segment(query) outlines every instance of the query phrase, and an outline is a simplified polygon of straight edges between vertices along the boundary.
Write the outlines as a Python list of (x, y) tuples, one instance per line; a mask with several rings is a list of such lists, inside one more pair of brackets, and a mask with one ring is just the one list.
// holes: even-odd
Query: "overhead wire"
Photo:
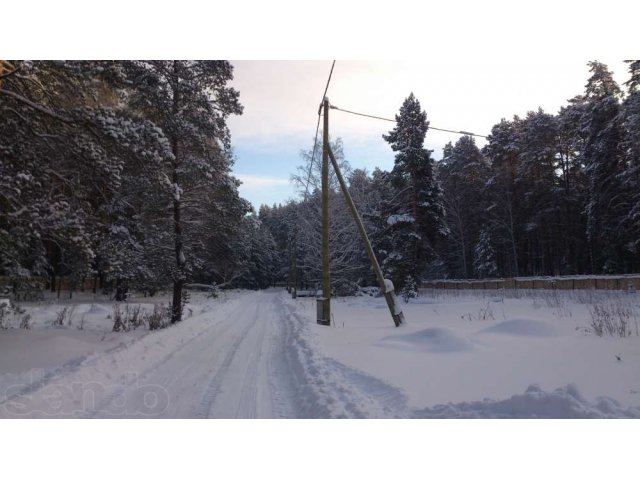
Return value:
[(313, 149), (306, 184), (304, 199), (306, 201), (308, 197), (308, 192), (309, 184), (316, 152), (320, 121), (321, 117), (321, 107), (327, 93), (336, 61), (334, 59), (333, 61), (329, 75), (322, 98), (318, 112), (318, 119), (317, 123)]
[[(336, 110), (355, 115), (396, 123), (396, 120), (378, 116), (362, 113), (340, 108), (334, 105), (330, 105), (330, 108)], [(430, 129), (452, 133), (487, 138), (487, 136), (466, 131), (457, 131), (435, 127), (430, 125), (429, 128)]]
[[(336, 61), (333, 60), (329, 75), (327, 80), (322, 98), (318, 111), (318, 118), (312, 153), (305, 187), (304, 200), (306, 201), (308, 197), (309, 184), (317, 149), (319, 128), (321, 117), (322, 103), (326, 97), (332, 76)], [(396, 123), (396, 119), (392, 119), (345, 109), (339, 107), (331, 104), (329, 108), (339, 111), (359, 116)], [(488, 138), (488, 136), (467, 131), (461, 130), (458, 131), (436, 127), (429, 125), (430, 129), (438, 131), (484, 138)]]

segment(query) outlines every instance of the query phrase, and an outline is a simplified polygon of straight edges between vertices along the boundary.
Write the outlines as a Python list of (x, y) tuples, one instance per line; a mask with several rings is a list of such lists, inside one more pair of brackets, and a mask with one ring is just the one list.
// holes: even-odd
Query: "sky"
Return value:
[[(582, 93), (589, 74), (586, 59), (543, 61), (493, 61), (478, 57), (447, 62), (396, 61), (336, 61), (327, 96), (331, 104), (345, 109), (393, 119), (405, 98), (413, 91), (433, 127), (487, 135), (493, 126), (503, 118), (509, 119), (540, 107), (547, 112), (556, 113), (570, 98)], [(300, 150), (312, 150), (319, 106), (329, 73), (332, 61), (243, 61), (231, 61), (234, 68), (234, 79), (230, 84), (239, 91), (244, 114), (228, 119), (235, 156), (234, 174), (243, 182), (239, 192), (258, 209), (261, 204), (283, 203), (297, 195), (289, 177), (301, 163)], [(365, 168), (370, 172), (377, 167), (386, 170), (392, 169), (394, 154), (381, 136), (393, 127), (392, 123), (330, 110), (330, 136), (343, 139), (345, 157), (353, 168)], [(442, 148), (449, 141), (455, 143), (460, 135), (429, 130), (425, 140), (426, 147), (433, 150), (436, 161), (442, 157)], [(621, 60), (598, 58), (613, 70), (615, 79), (621, 84), (628, 79), (626, 64)], [(475, 138), (479, 146), (485, 145), (484, 138)]]

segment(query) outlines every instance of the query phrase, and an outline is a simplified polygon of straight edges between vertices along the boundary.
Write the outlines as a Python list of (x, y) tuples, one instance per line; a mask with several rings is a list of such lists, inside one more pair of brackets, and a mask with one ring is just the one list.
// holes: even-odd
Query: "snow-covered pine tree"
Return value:
[[(160, 172), (164, 181), (164, 187), (171, 204), (174, 255), (172, 273), (173, 282), (172, 323), (182, 320), (182, 290), (185, 283), (196, 267), (202, 267), (201, 259), (189, 255), (198, 244), (203, 248), (205, 243), (199, 238), (191, 236), (186, 226), (191, 205), (195, 203), (196, 209), (204, 207), (200, 199), (214, 191), (223, 190), (240, 203), (237, 193), (238, 182), (230, 176), (231, 159), (229, 131), (225, 122), (229, 115), (242, 113), (237, 92), (226, 84), (233, 78), (231, 64), (226, 61), (127, 61), (120, 64), (119, 78), (124, 80), (122, 86), (128, 90), (127, 100), (128, 107), (154, 122), (168, 139), (173, 157), (170, 162), (166, 162)], [(215, 204), (209, 199), (208, 203), (212, 208)]]
[(622, 170), (623, 155), (622, 148), (623, 136), (620, 117), (620, 90), (607, 66), (599, 62), (589, 62), (591, 76), (587, 81), (584, 97), (587, 109), (582, 119), (582, 129), (584, 133), (585, 141), (583, 160), (588, 178), (588, 201), (586, 206), (587, 222), (587, 236), (590, 247), (592, 273), (611, 273), (621, 269), (621, 242), (616, 228), (623, 213), (625, 200), (620, 196), (621, 188), (619, 176)]
[(539, 109), (535, 112), (528, 112), (520, 124), (518, 140), (518, 162), (515, 181), (522, 193), (522, 204), (518, 206), (525, 224), (523, 239), (528, 250), (523, 268), (529, 275), (551, 275), (559, 273), (560, 267), (559, 256), (555, 255), (559, 248), (557, 232), (559, 228), (557, 209), (558, 198), (556, 197), (558, 184), (556, 175), (558, 147), (557, 143), (558, 133), (558, 125), (555, 117)]
[(495, 252), (491, 243), (490, 232), (486, 229), (482, 229), (480, 233), (478, 242), (475, 246), (474, 251), (473, 265), (477, 278), (489, 278), (496, 277), (498, 273), (498, 269)]
[(405, 303), (408, 303), (411, 298), (417, 298), (418, 294), (418, 286), (415, 280), (411, 275), (407, 275), (400, 293)]
[(133, 156), (144, 155), (148, 162), (160, 162), (166, 158), (168, 144), (153, 124), (132, 117), (122, 110), (118, 98), (99, 75), (103, 69), (100, 62), (26, 62), (15, 62), (16, 72), (5, 79), (0, 96), (0, 152), (2, 156), (0, 179), (4, 207), (0, 212), (0, 242), (9, 254), (3, 255), (1, 269), (8, 275), (49, 277), (54, 289), (56, 276), (65, 275), (77, 284), (93, 268), (97, 245), (109, 222), (103, 209), (121, 187), (124, 166)]
[(440, 239), (449, 233), (444, 221), (445, 211), (441, 188), (435, 174), (433, 161), (430, 150), (424, 148), (424, 142), (429, 124), (426, 113), (412, 92), (404, 102), (395, 118), (396, 124), (395, 128), (383, 137), (396, 153), (393, 173), (393, 181), (398, 195), (402, 200), (400, 208), (387, 217), (387, 223), (393, 227), (395, 239), (400, 244), (394, 245), (397, 264), (396, 275), (393, 279), (400, 289), (403, 285), (407, 275), (411, 275), (417, 282), (426, 266), (435, 256), (435, 246)]
[(628, 90), (628, 94), (623, 103), (621, 114), (624, 138), (622, 147), (624, 152), (624, 169), (621, 175), (622, 187), (628, 195), (629, 207), (622, 219), (621, 227), (625, 235), (625, 248), (631, 255), (628, 267), (629, 271), (636, 272), (640, 267), (640, 137), (640, 60), (628, 61), (630, 78), (625, 84)]
[(449, 142), (445, 147), (443, 153), (443, 159), (438, 165), (438, 175), (442, 182), (446, 209), (446, 218), (450, 234), (443, 250), (450, 266), (451, 275), (455, 278), (469, 278), (472, 274), (473, 248), (477, 241), (481, 222), (486, 206), (482, 200), (484, 187), (489, 174), (489, 167), (471, 136), (462, 136), (453, 147)]
[(588, 247), (586, 239), (586, 216), (584, 209), (587, 201), (588, 183), (582, 162), (585, 141), (581, 126), (581, 121), (586, 109), (585, 101), (580, 95), (568, 101), (568, 105), (561, 108), (557, 117), (558, 131), (557, 144), (558, 148), (557, 159), (557, 166), (559, 187), (557, 208), (561, 221), (563, 234), (559, 240), (560, 247), (558, 253), (561, 265), (560, 274), (574, 274), (590, 270)]
[[(375, 253), (375, 244), (372, 239), (377, 235), (375, 223), (372, 220), (372, 213), (375, 212), (379, 201), (378, 193), (374, 186), (372, 177), (370, 177), (366, 169), (354, 169), (348, 177), (349, 191), (353, 201), (361, 216), (365, 230), (373, 247)], [(360, 268), (355, 270), (353, 280), (359, 286), (372, 286), (377, 285), (377, 280), (373, 268), (369, 259), (362, 239), (358, 237), (356, 240), (356, 245), (360, 250), (359, 262)], [(378, 261), (382, 260), (377, 255)]]
[(256, 289), (267, 288), (273, 284), (277, 266), (277, 258), (276, 245), (270, 231), (254, 212), (244, 217), (241, 228), (241, 236), (244, 241), (241, 245), (241, 254), (244, 260), (243, 265), (243, 272), (233, 284), (243, 288)]
[(297, 219), (297, 204), (292, 200), (284, 204), (275, 204), (271, 207), (266, 205), (262, 205), (259, 210), (259, 218), (263, 227), (267, 229), (274, 241), (275, 248), (274, 259), (274, 281), (279, 282), (285, 282), (287, 279), (292, 280), (292, 274), (291, 270), (292, 262), (292, 251), (294, 247), (294, 237), (295, 226)]
[(491, 167), (491, 175), (486, 184), (486, 196), (488, 205), (486, 209), (487, 227), (490, 231), (491, 236), (499, 247), (500, 256), (497, 261), (504, 275), (516, 276), (520, 274), (519, 249), (520, 232), (524, 225), (520, 217), (519, 205), (522, 205), (521, 194), (515, 181), (515, 177), (519, 158), (518, 139), (521, 120), (516, 116), (512, 121), (502, 120), (493, 127), (482, 153), (489, 159)]

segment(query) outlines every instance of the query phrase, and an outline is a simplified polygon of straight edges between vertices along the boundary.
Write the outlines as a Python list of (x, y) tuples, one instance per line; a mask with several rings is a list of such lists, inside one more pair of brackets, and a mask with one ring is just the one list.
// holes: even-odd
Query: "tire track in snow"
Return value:
[[(120, 397), (131, 398), (127, 393), (139, 385), (141, 380), (145, 380), (162, 369), (166, 365), (184, 353), (185, 349), (189, 350), (196, 343), (202, 343), (196, 350), (197, 354), (194, 359), (188, 362), (184, 366), (179, 368), (177, 372), (171, 376), (169, 382), (163, 382), (162, 387), (168, 391), (171, 386), (187, 372), (189, 372), (198, 362), (198, 358), (200, 354), (208, 350), (210, 346), (208, 342), (204, 341), (203, 337), (224, 321), (221, 321), (211, 325), (202, 333), (190, 339), (181, 345), (180, 349), (172, 351), (164, 357), (158, 362), (147, 368), (140, 373), (131, 377), (130, 381), (125, 381), (120, 388), (106, 396), (95, 409), (87, 413), (84, 418), (99, 418), (108, 414), (108, 406), (113, 404)], [(217, 331), (218, 334), (223, 334), (232, 327), (226, 324), (222, 329)], [(158, 412), (159, 415), (165, 412)], [(175, 397), (173, 401), (175, 404)]]
[[(236, 355), (237, 355), (239, 347), (246, 339), (247, 334), (254, 326), (257, 321), (257, 303), (255, 304), (256, 314), (252, 316), (252, 320), (243, 328), (230, 347), (222, 363), (212, 378), (202, 397), (199, 407), (194, 414), (194, 418), (208, 418), (211, 412), (213, 406), (217, 398), (220, 393), (223, 382)], [(241, 317), (236, 315), (236, 319)]]
[(273, 294), (269, 307), (273, 314), (271, 318), (271, 340), (268, 344), (268, 350), (266, 363), (268, 375), (273, 418), (301, 418), (302, 416), (296, 407), (294, 383), (295, 379), (289, 358), (291, 346), (288, 342), (290, 336), (288, 326), (289, 322), (285, 317), (285, 313), (279, 296)]
[(314, 418), (407, 418), (411, 416), (407, 406), (407, 397), (402, 390), (387, 384), (381, 380), (320, 354), (308, 340), (310, 336), (309, 327), (312, 320), (297, 310), (296, 305), (283, 301), (284, 296), (280, 296), (290, 327), (288, 343), (295, 346), (295, 355), (290, 355), (290, 363), (298, 384), (298, 395), (302, 399), (304, 416)]
[[(192, 320), (201, 322), (205, 320), (204, 328), (187, 324), (187, 319), (182, 323), (156, 333), (150, 333), (144, 336), (113, 347), (99, 354), (94, 354), (80, 358), (27, 386), (19, 392), (3, 400), (0, 404), (0, 416), (36, 417), (89, 418), (98, 417), (104, 413), (104, 408), (137, 383), (151, 373), (157, 371), (164, 365), (172, 360), (179, 353), (201, 338), (202, 333), (216, 328), (226, 320), (226, 309), (238, 309), (238, 299), (234, 298), (221, 304), (211, 314), (216, 315), (215, 321), (209, 324), (207, 312), (198, 315)], [(124, 371), (127, 361), (131, 361), (136, 350), (143, 346), (145, 354), (149, 347), (163, 346), (163, 341), (171, 340), (171, 335), (176, 335), (179, 331), (184, 337), (174, 349), (156, 359), (151, 365), (140, 373)], [(120, 376), (120, 386), (108, 385), (109, 390), (99, 397), (93, 397), (93, 401), (98, 403), (97, 407), (87, 410), (84, 404), (85, 398), (83, 392), (70, 392), (70, 387), (92, 385), (105, 386), (114, 376), (118, 376), (118, 370), (123, 372)], [(32, 407), (23, 414), (18, 414), (6, 405), (13, 401)], [(51, 394), (57, 395), (61, 392), (66, 392), (70, 394), (55, 399), (61, 406), (51, 411), (46, 407), (52, 403)], [(125, 373), (134, 374), (131, 380), (126, 378)], [(186, 327), (186, 333), (179, 330)], [(39, 405), (45, 405), (44, 411)], [(111, 415), (119, 418), (123, 415)]]
[[(263, 357), (267, 322), (262, 318), (258, 327), (259, 331), (257, 341), (257, 350), (252, 352), (248, 365), (245, 371), (244, 378), (240, 393), (240, 397), (236, 413), (236, 418), (256, 418), (258, 407), (258, 370)], [(256, 305), (256, 318), (258, 313)]]

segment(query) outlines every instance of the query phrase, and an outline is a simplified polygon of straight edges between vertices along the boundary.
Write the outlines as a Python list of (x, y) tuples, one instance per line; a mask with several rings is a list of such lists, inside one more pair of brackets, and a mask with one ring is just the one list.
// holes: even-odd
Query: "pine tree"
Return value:
[(103, 209), (122, 186), (124, 166), (134, 157), (144, 157), (151, 168), (161, 164), (170, 154), (165, 138), (150, 122), (134, 118), (121, 108), (118, 98), (100, 76), (100, 62), (48, 62), (16, 62), (16, 73), (6, 79), (0, 92), (0, 151), (2, 155), (1, 192), (6, 192), (0, 217), (0, 242), (9, 254), (3, 255), (1, 268), (10, 276), (48, 276), (54, 289), (56, 276), (67, 275), (73, 283), (78, 283), (95, 265), (98, 238), (109, 231)]
[(560, 227), (556, 196), (557, 192), (556, 161), (558, 150), (558, 125), (555, 117), (540, 110), (536, 112), (529, 112), (520, 125), (518, 143), (518, 162), (515, 181), (522, 193), (522, 203), (519, 207), (525, 225), (523, 239), (528, 251), (526, 256), (528, 260), (523, 266), (528, 275), (550, 275), (559, 273), (560, 265), (557, 257), (558, 244), (555, 240), (557, 231)]
[(629, 205), (620, 225), (621, 229), (624, 234), (625, 250), (630, 253), (630, 271), (637, 271), (640, 267), (640, 260), (639, 256), (640, 250), (640, 60), (626, 61), (629, 65), (630, 78), (625, 84), (628, 89), (628, 95), (623, 102), (621, 116), (624, 138), (622, 144), (624, 159), (623, 171), (621, 175), (621, 185), (629, 201)]
[(226, 189), (232, 197), (237, 195), (237, 183), (230, 176), (231, 157), (230, 152), (230, 135), (225, 121), (230, 114), (242, 114), (242, 108), (238, 100), (238, 92), (226, 85), (232, 78), (232, 67), (227, 61), (131, 61), (120, 64), (120, 77), (126, 81), (124, 85), (129, 91), (128, 106), (154, 122), (169, 140), (172, 156), (171, 161), (164, 164), (161, 171), (164, 181), (164, 188), (171, 201), (174, 256), (174, 265), (172, 269), (173, 286), (172, 323), (182, 320), (182, 290), (187, 278), (198, 265), (198, 257), (189, 255), (191, 249), (189, 243), (193, 238), (185, 228), (190, 196), (196, 196), (213, 189)]
[(480, 219), (484, 217), (484, 211), (486, 207), (481, 200), (484, 188), (489, 172), (489, 167), (471, 136), (462, 136), (453, 147), (450, 143), (445, 146), (443, 153), (443, 159), (438, 166), (438, 173), (443, 185), (447, 222), (450, 232), (446, 246), (445, 255), (451, 268), (451, 274), (456, 278), (469, 278), (472, 274), (473, 247), (477, 241), (479, 233)]
[(559, 252), (561, 265), (560, 274), (575, 274), (588, 271), (590, 267), (588, 249), (586, 238), (586, 215), (584, 208), (587, 202), (588, 184), (583, 164), (583, 159), (585, 138), (581, 128), (582, 117), (587, 109), (583, 97), (579, 96), (569, 100), (569, 105), (561, 108), (557, 117), (558, 131), (557, 143), (558, 147), (557, 162), (557, 169), (560, 173), (559, 182), (559, 193), (558, 206), (562, 223)]
[(587, 83), (584, 97), (588, 107), (582, 119), (582, 128), (586, 138), (583, 159), (589, 182), (589, 198), (586, 206), (587, 220), (587, 236), (590, 246), (592, 271), (609, 273), (620, 269), (620, 240), (616, 230), (617, 218), (620, 214), (621, 203), (618, 195), (621, 187), (618, 175), (621, 171), (622, 157), (622, 129), (620, 123), (620, 104), (619, 99), (621, 92), (606, 65), (599, 62), (588, 62), (592, 74)]
[(448, 231), (444, 221), (445, 212), (441, 188), (435, 176), (434, 165), (430, 150), (424, 149), (424, 141), (429, 125), (426, 114), (412, 93), (401, 107), (396, 119), (396, 127), (383, 137), (396, 153), (393, 173), (393, 182), (403, 202), (400, 208), (387, 218), (387, 223), (393, 227), (395, 237), (401, 245), (395, 245), (398, 268), (393, 280), (401, 288), (407, 275), (411, 275), (415, 280), (419, 280), (424, 268), (436, 257), (435, 248), (438, 240), (447, 235)]
[(404, 284), (400, 293), (405, 303), (408, 303), (411, 298), (417, 298), (418, 294), (418, 286), (414, 278), (409, 274), (405, 279)]
[(489, 232), (485, 229), (483, 229), (480, 234), (478, 242), (474, 249), (474, 258), (473, 263), (474, 269), (478, 278), (489, 278), (497, 276), (498, 270), (496, 259), (495, 252), (492, 246)]
[(520, 272), (520, 266), (519, 255), (521, 231), (524, 225), (521, 219), (519, 206), (523, 204), (521, 190), (515, 181), (519, 158), (519, 149), (518, 145), (519, 131), (521, 120), (515, 116), (512, 122), (504, 119), (493, 127), (487, 143), (483, 149), (483, 154), (489, 159), (491, 167), (491, 175), (486, 184), (486, 196), (488, 205), (486, 209), (486, 216), (491, 235), (499, 246), (500, 256), (498, 260), (501, 270), (505, 275), (518, 276)]

